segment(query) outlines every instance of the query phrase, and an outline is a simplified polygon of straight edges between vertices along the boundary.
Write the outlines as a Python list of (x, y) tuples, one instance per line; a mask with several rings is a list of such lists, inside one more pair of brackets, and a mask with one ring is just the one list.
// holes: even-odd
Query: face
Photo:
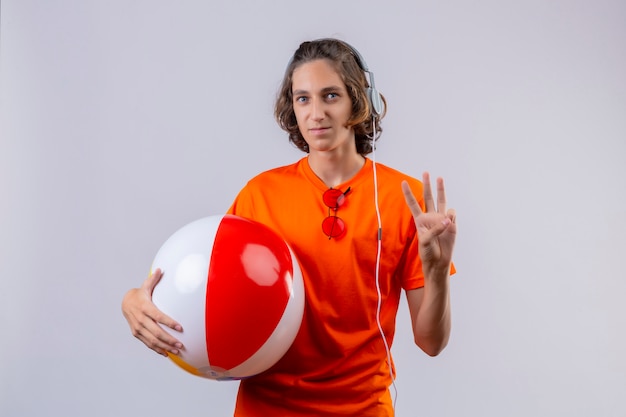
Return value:
[(293, 71), (292, 80), (293, 107), (300, 132), (309, 146), (309, 152), (312, 154), (316, 152), (327, 152), (356, 153), (354, 130), (346, 125), (351, 116), (352, 102), (345, 85), (339, 74), (327, 60), (320, 59), (302, 64)]

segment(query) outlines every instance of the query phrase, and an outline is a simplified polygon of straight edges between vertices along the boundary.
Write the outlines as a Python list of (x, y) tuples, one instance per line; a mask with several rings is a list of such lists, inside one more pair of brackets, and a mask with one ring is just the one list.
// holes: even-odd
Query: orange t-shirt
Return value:
[[(350, 190), (335, 214), (345, 221), (346, 228), (343, 236), (330, 239), (323, 233), (322, 222), (330, 213), (321, 196), (329, 189), (311, 170), (306, 157), (294, 164), (265, 172), (252, 179), (242, 190), (231, 207), (229, 213), (258, 221), (269, 226), (282, 236), (292, 249), (301, 265), (305, 291), (305, 309), (302, 325), (292, 346), (277, 364), (262, 374), (241, 381), (235, 411), (236, 417), (267, 416), (295, 417), (328, 415), (391, 416), (393, 412), (389, 387), (391, 383), (385, 347), (376, 322), (377, 303), (376, 266), (378, 226), (375, 205), (372, 161), (368, 159), (362, 169), (350, 180), (335, 187), (343, 191)], [(376, 164), (382, 229), (382, 249), (379, 278), (382, 303), (380, 318), (387, 342), (391, 346), (395, 330), (395, 320), (401, 291), (422, 287), (424, 281), (419, 258), (415, 224), (401, 189), (401, 181), (406, 179), (423, 206), (421, 182), (381, 164)]]

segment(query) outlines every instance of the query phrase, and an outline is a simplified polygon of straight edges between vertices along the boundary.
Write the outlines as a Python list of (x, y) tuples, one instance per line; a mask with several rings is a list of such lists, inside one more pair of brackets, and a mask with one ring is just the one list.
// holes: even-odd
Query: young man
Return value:
[[(276, 116), (279, 123), (289, 134), (290, 140), (308, 155), (294, 164), (265, 172), (247, 182), (228, 212), (269, 225), (290, 245), (300, 263), (305, 287), (305, 312), (300, 330), (291, 348), (277, 364), (264, 373), (241, 381), (234, 416), (319, 416), (324, 415), (393, 416), (393, 407), (389, 389), (395, 372), (389, 352), (395, 330), (395, 319), (402, 288), (408, 301), (416, 344), (429, 355), (436, 355), (446, 346), (450, 332), (449, 276), (456, 233), (455, 212), (447, 209), (443, 179), (437, 179), (437, 202), (433, 196), (429, 176), (425, 173), (421, 182), (367, 158), (381, 130), (378, 123), (384, 114), (382, 96), (371, 96), (365, 74), (367, 67), (359, 53), (346, 43), (331, 38), (301, 44), (288, 65), (276, 105)], [(141, 287), (129, 291), (123, 300), (123, 311), (135, 336), (159, 354), (176, 353), (184, 347), (160, 328), (159, 324), (180, 330), (179, 323), (159, 311), (151, 301), (151, 293), (161, 276), (157, 270)], [(423, 198), (418, 203), (411, 190)]]

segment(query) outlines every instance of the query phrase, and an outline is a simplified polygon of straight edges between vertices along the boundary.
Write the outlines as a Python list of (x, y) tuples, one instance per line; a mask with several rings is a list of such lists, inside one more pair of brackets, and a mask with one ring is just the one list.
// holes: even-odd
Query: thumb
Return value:
[(158, 267), (142, 284), (142, 288), (146, 291), (151, 295), (154, 289), (160, 280), (161, 280), (163, 273)]

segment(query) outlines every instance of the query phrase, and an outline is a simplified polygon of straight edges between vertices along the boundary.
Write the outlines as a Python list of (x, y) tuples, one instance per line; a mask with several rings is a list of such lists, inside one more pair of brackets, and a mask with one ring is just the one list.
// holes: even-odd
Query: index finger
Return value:
[(414, 217), (416, 217), (423, 213), (423, 212), (409, 185), (405, 179), (401, 184), (405, 200), (408, 206)]

